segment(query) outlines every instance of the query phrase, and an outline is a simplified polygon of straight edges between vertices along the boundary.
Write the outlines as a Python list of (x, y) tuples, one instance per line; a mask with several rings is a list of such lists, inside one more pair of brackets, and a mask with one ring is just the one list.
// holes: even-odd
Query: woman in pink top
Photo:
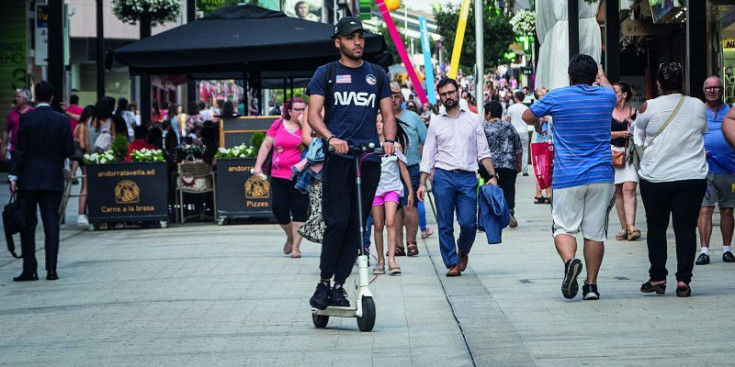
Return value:
[(300, 193), (295, 187), (296, 180), (292, 180), (292, 167), (301, 161), (302, 139), (301, 124), (306, 106), (305, 101), (300, 98), (292, 98), (284, 104), (282, 119), (275, 120), (268, 131), (259, 151), (253, 171), (253, 175), (260, 175), (262, 171), (262, 166), (268, 154), (272, 150), (271, 186), (272, 194), (272, 211), (278, 223), (286, 233), (287, 239), (282, 251), (294, 258), (301, 258), (301, 253), (299, 249), (302, 237), (297, 231), (307, 218), (308, 202), (308, 195)]

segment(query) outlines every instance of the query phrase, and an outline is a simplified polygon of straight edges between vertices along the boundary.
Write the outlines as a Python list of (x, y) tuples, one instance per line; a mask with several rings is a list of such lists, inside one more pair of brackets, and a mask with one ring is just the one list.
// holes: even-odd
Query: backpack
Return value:
[[(325, 114), (324, 121), (328, 121), (328, 114), (329, 108), (326, 108), (334, 104), (333, 87), (335, 82), (336, 74), (336, 69), (338, 61), (332, 61), (326, 65), (326, 72), (328, 77), (327, 82), (324, 109)], [(375, 64), (367, 62), (370, 64), (377, 79), (377, 87), (378, 87), (376, 96), (378, 96), (383, 87), (386, 73), (382, 68)], [(378, 100), (378, 109), (380, 104), (380, 100)]]

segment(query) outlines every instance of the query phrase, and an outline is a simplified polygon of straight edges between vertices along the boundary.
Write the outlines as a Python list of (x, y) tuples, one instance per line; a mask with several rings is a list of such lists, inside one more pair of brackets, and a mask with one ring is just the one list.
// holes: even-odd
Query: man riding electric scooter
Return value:
[[(362, 210), (362, 219), (366, 218), (370, 210), (370, 204), (358, 209), (357, 187), (354, 183), (357, 167), (348, 147), (366, 146), (371, 143), (380, 146), (375, 123), (378, 108), (383, 117), (386, 140), (382, 147), (386, 155), (393, 154), (396, 131), (396, 122), (393, 114), (388, 77), (382, 68), (362, 60), (365, 47), (364, 31), (361, 21), (354, 17), (343, 17), (335, 27), (332, 38), (341, 55), (340, 60), (318, 67), (305, 92), (310, 96), (308, 121), (314, 131), (325, 139), (325, 161), (323, 177), (323, 215), (326, 226), (322, 246), (320, 263), (321, 277), (309, 304), (315, 309), (324, 310), (329, 306), (350, 307), (344, 284), (354, 265), (361, 244), (360, 227), (358, 210)], [(371, 203), (380, 177), (380, 156), (364, 157), (361, 167), (362, 184), (360, 189), (363, 203)], [(325, 107), (325, 118), (320, 112)]]

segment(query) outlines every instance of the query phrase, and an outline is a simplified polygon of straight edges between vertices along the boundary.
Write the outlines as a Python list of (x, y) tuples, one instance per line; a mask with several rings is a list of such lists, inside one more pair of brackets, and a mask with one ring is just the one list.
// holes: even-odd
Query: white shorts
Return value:
[(581, 231), (584, 239), (602, 242), (606, 240), (607, 236), (609, 212), (615, 203), (615, 191), (613, 183), (596, 183), (592, 184), (556, 189), (552, 189), (552, 229), (554, 238), (560, 234), (566, 234), (574, 236)]

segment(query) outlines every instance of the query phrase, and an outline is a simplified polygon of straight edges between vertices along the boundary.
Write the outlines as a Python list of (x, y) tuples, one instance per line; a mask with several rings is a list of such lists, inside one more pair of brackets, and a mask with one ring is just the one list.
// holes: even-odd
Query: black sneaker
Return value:
[(310, 299), (310, 305), (314, 308), (321, 310), (325, 310), (329, 304), (330, 290), (329, 284), (323, 282), (319, 282), (313, 295)]
[(583, 299), (586, 300), (598, 300), (600, 297), (596, 284), (587, 284), (586, 281), (583, 287)]
[(347, 298), (347, 293), (343, 286), (335, 283), (335, 286), (331, 288), (330, 292), (329, 304), (330, 306), (345, 307), (349, 307), (350, 304)]
[(561, 287), (561, 291), (564, 297), (568, 299), (572, 299), (577, 295), (578, 291), (578, 285), (577, 278), (581, 271), (583, 267), (581, 260), (575, 258), (571, 259), (565, 263), (565, 275)]
[(733, 255), (733, 253), (729, 251), (723, 253), (722, 258), (723, 262), (725, 262), (730, 263), (735, 262), (735, 255)]
[[(694, 263), (697, 265), (705, 265), (710, 263), (710, 258), (707, 254), (703, 253), (701, 253)], [(725, 255), (723, 253), (723, 261)]]

